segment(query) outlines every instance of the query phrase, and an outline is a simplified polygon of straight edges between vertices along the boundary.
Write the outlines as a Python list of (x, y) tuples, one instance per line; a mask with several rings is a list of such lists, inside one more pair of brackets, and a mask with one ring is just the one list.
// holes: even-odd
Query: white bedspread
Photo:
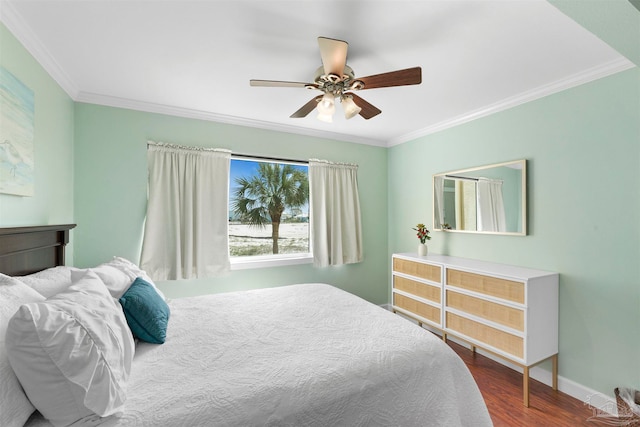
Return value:
[[(480, 393), (466, 366), (454, 352), (434, 335), (404, 319), (332, 286), (320, 284), (305, 284), (267, 289), (170, 300), (171, 315), (166, 343), (162, 345), (138, 344), (128, 388), (126, 410), (122, 418), (98, 420), (105, 426), (472, 426), (492, 425)], [(27, 426), (49, 425), (46, 421), (34, 415)], [(97, 420), (87, 420), (79, 425), (93, 425)]]

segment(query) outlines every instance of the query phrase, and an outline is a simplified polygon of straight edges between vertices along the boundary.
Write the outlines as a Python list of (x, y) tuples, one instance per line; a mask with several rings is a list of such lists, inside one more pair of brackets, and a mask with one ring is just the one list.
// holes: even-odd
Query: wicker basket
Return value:
[[(622, 422), (621, 426), (632, 427), (640, 427), (640, 391), (636, 390), (615, 388), (614, 391), (616, 399), (618, 411), (618, 419)], [(632, 398), (634, 402), (630, 402)], [(630, 406), (634, 404), (634, 407)]]

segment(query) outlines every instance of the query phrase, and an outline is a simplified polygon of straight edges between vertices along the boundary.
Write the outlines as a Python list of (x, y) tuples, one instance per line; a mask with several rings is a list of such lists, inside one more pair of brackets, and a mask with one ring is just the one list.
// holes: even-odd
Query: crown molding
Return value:
[(74, 100), (79, 102), (159, 114), (214, 122), (281, 132), (335, 140), (382, 147), (386, 147), (386, 141), (367, 138), (350, 135), (305, 128), (238, 117), (214, 113), (205, 111), (172, 106), (139, 101), (125, 98), (114, 97), (81, 91)]
[(421, 137), (438, 132), (508, 109), (538, 99), (623, 71), (634, 68), (635, 64), (624, 57), (620, 58), (575, 74), (566, 78), (508, 98), (487, 106), (435, 124), (419, 130), (390, 139), (387, 143), (387, 148), (414, 140)]
[(9, 1), (1, 1), (0, 14), (0, 19), (9, 30), (24, 47), (54, 80), (74, 101), (79, 92), (79, 89), (42, 43)]

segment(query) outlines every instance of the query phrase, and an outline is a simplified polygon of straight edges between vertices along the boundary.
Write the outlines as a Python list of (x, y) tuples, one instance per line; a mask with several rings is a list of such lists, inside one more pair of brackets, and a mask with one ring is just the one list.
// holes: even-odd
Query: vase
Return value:
[(418, 255), (421, 256), (426, 256), (428, 251), (426, 250), (428, 249), (426, 244), (422, 243), (421, 242), (418, 246)]

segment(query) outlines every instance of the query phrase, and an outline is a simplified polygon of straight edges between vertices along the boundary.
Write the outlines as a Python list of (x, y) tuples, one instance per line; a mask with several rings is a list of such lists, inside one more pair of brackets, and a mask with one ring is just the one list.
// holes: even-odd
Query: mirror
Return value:
[(437, 174), (433, 175), (433, 230), (463, 232), (515, 235), (526, 235), (526, 159)]

